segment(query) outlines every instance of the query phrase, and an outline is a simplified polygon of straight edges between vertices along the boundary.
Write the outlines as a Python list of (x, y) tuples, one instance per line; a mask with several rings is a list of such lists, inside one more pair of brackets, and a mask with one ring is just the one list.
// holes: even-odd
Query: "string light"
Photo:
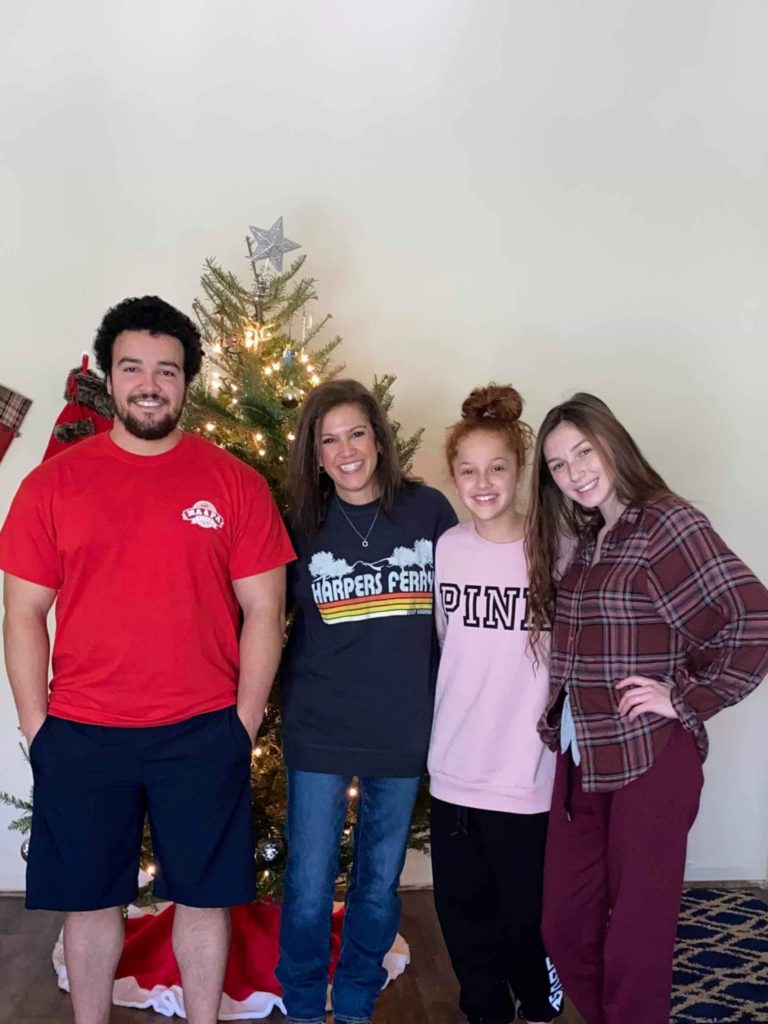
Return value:
[(206, 422), (205, 427), (206, 431), (210, 432), (214, 432), (215, 426), (212, 422)]
[(146, 868), (146, 873), (152, 878), (154, 878), (156, 874), (156, 867), (154, 863), (150, 863)]
[(320, 382), (320, 377), (316, 374), (314, 374), (310, 379), (310, 381), (313, 386), (317, 386)]
[(347, 791), (347, 795), (351, 798), (355, 798), (358, 794), (358, 790), (356, 786), (352, 785)]
[(264, 448), (260, 448), (258, 452), (258, 454), (262, 457), (266, 455), (266, 452)]
[(263, 435), (261, 432), (257, 432), (254, 436), (256, 441), (259, 442), (263, 441)]
[(287, 437), (288, 441), (291, 442), (295, 440), (295, 434), (292, 432), (288, 432)]
[(264, 372), (265, 376), (271, 376), (273, 372), (273, 368), (271, 366), (267, 366), (264, 368)]
[(260, 746), (256, 746), (258, 747), (255, 747), (253, 752), (256, 757), (261, 757), (263, 754), (263, 750)]
[(300, 362), (303, 364), (307, 364), (309, 361), (309, 357), (307, 353), (301, 353), (300, 357)]

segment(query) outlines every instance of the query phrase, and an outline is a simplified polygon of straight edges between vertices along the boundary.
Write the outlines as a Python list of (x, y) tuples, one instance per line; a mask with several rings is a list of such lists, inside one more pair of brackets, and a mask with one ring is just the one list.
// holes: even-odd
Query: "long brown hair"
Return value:
[(322, 423), (328, 412), (341, 405), (352, 405), (358, 407), (371, 424), (378, 453), (375, 475), (382, 510), (385, 515), (391, 516), (396, 493), (405, 482), (398, 460), (395, 438), (382, 406), (363, 385), (353, 379), (335, 379), (323, 383), (311, 392), (303, 404), (296, 429), (296, 438), (290, 454), (286, 480), (290, 517), (300, 535), (306, 539), (318, 530), (325, 521), (329, 503), (335, 492), (333, 481), (321, 468), (320, 438)]
[(485, 387), (475, 388), (464, 401), (461, 408), (462, 418), (448, 428), (445, 444), (445, 455), (449, 471), (453, 472), (453, 464), (456, 458), (460, 442), (468, 435), (478, 430), (500, 434), (516, 457), (518, 471), (522, 472), (526, 464), (528, 455), (533, 446), (533, 433), (529, 425), (520, 419), (523, 407), (523, 398), (511, 385), (502, 386), (492, 383)]
[(534, 456), (531, 500), (525, 543), (530, 575), (529, 592), (529, 616), (532, 644), (537, 645), (541, 632), (550, 628), (554, 613), (558, 569), (564, 537), (578, 538), (586, 526), (601, 514), (597, 509), (585, 509), (565, 497), (555, 482), (545, 460), (543, 448), (550, 433), (563, 422), (580, 430), (593, 446), (612, 473), (617, 497), (624, 505), (641, 504), (664, 498), (678, 498), (645, 458), (634, 440), (603, 401), (588, 393), (577, 393), (572, 398), (550, 410), (545, 417), (538, 434)]

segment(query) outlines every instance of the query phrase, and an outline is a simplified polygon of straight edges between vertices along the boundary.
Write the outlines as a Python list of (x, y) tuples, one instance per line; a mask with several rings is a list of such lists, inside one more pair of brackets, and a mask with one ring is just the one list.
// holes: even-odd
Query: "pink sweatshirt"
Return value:
[(542, 745), (536, 724), (544, 709), (548, 693), (548, 677), (545, 665), (534, 666), (526, 629), (528, 574), (523, 541), (501, 544), (486, 541), (477, 534), (471, 522), (452, 527), (438, 541), (435, 560), (435, 598), (437, 626), (442, 651), (438, 677), (435, 709), (428, 763), (431, 793), (438, 799), (461, 806), (526, 814), (550, 810), (556, 755)]

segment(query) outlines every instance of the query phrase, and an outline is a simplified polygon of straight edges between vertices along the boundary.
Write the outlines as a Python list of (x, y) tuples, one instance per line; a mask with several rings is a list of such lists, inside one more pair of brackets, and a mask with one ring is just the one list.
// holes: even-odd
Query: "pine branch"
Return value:
[(0, 794), (0, 803), (12, 807), (17, 810), (32, 811), (32, 798), (31, 793), (29, 799), (25, 800), (3, 791)]

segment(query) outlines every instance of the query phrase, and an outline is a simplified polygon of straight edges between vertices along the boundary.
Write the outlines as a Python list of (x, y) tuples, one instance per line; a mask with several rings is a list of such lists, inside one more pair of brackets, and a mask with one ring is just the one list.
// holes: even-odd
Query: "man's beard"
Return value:
[[(144, 440), (152, 441), (164, 439), (173, 432), (177, 425), (181, 416), (182, 408), (174, 412), (168, 411), (167, 402), (165, 408), (165, 415), (148, 419), (136, 417), (130, 410), (130, 401), (127, 405), (115, 406), (115, 414), (128, 432), (135, 437)], [(158, 407), (157, 413), (163, 412), (163, 407)]]

